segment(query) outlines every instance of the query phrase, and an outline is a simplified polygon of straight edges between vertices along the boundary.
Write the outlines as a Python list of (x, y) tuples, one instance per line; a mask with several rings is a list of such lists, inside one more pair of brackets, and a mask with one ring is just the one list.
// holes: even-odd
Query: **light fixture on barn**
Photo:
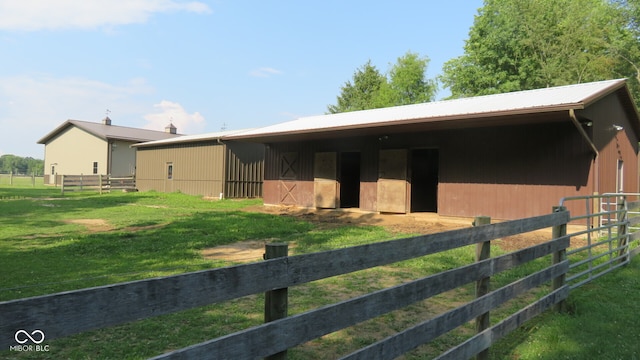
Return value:
[(619, 131), (623, 130), (624, 129), (623, 126), (617, 125), (614, 124), (612, 127), (614, 130)]

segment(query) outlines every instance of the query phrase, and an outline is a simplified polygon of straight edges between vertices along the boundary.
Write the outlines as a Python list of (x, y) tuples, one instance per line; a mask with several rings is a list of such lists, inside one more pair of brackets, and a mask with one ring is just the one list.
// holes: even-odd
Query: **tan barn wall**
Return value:
[(111, 163), (111, 169), (110, 174), (113, 176), (127, 176), (134, 175), (136, 170), (136, 149), (130, 146), (134, 143), (116, 140), (111, 143), (111, 155), (110, 159)]
[(64, 130), (45, 144), (45, 172), (49, 175), (52, 182), (51, 166), (55, 166), (54, 173), (61, 175), (66, 175), (93, 174), (93, 163), (98, 161), (98, 174), (107, 174), (107, 164), (108, 160), (107, 155), (108, 144), (106, 140), (102, 139), (76, 127), (71, 126)]
[[(163, 147), (143, 148), (137, 148), (137, 158), (136, 187), (141, 191), (180, 192), (188, 194), (218, 197), (223, 191), (225, 146), (214, 142), (205, 142), (193, 144), (182, 144)], [(168, 179), (167, 168), (168, 163), (173, 163), (173, 174), (172, 179)]]
[[(182, 192), (188, 194), (212, 197), (226, 197), (233, 198), (262, 196), (264, 171), (264, 145), (260, 144), (230, 142), (225, 144), (215, 141), (184, 143), (152, 147), (140, 147), (137, 152), (136, 187), (141, 191)], [(167, 168), (168, 162), (173, 165), (172, 179), (168, 179)]]

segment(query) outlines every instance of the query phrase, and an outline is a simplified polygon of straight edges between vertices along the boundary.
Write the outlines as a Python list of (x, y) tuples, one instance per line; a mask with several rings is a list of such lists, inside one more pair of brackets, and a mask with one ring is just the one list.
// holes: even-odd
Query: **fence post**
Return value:
[(14, 172), (10, 171), (9, 176), (9, 185), (13, 185), (13, 173)]
[[(567, 235), (567, 223), (558, 225), (552, 227), (552, 239), (556, 239)], [(553, 253), (552, 260), (552, 264), (554, 265), (563, 261), (566, 259), (566, 248), (561, 250)], [(553, 279), (552, 290), (554, 291), (560, 288), (565, 285), (566, 279), (566, 274), (561, 274), (561, 275)], [(564, 312), (566, 308), (566, 300), (562, 300), (555, 305), (556, 311), (560, 312)], [(553, 213), (567, 211), (567, 208), (564, 206), (553, 206)]]
[(80, 191), (84, 190), (83, 189), (83, 175), (81, 172), (80, 177)]
[[(283, 288), (265, 292), (265, 308), (264, 321), (268, 322), (287, 317), (288, 313), (288, 288)], [(272, 243), (268, 244), (265, 244), (264, 260), (288, 256), (288, 244), (284, 243)], [(286, 350), (267, 357), (268, 360), (287, 360), (287, 352)]]
[(61, 195), (64, 195), (64, 181), (65, 175), (61, 175)]
[[(476, 262), (482, 261), (490, 258), (490, 241), (481, 242), (476, 244)], [(476, 298), (486, 295), (490, 290), (490, 277), (486, 277), (476, 281)], [(482, 314), (476, 318), (476, 333), (480, 333), (490, 327), (490, 312)], [(478, 216), (474, 218), (473, 226), (487, 225), (491, 223), (491, 218), (487, 216)], [(489, 348), (478, 353), (476, 360), (484, 360), (489, 359)]]
[[(617, 231), (618, 241), (618, 251), (619, 263), (625, 263), (629, 260), (628, 257), (628, 232), (627, 219), (628, 215), (626, 198), (623, 196), (619, 196), (617, 202), (617, 211), (619, 211), (617, 218), (619, 223)], [(627, 254), (625, 257), (625, 252)]]
[(99, 174), (98, 178), (99, 180), (99, 194), (102, 195), (102, 174)]
[(35, 172), (32, 172), (32, 187), (35, 187)]

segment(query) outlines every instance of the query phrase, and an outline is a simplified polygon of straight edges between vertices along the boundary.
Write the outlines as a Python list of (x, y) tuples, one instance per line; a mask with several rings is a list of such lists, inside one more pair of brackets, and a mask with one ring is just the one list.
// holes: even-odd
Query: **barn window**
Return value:
[(98, 162), (93, 162), (93, 174), (98, 174)]
[(171, 180), (173, 177), (173, 164), (171, 163), (167, 163), (167, 179)]

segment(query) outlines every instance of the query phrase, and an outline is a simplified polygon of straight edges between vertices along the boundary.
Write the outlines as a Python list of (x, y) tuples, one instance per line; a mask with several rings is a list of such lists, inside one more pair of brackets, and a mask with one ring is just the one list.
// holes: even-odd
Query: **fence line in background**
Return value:
[(26, 174), (15, 174), (11, 172), (7, 174), (0, 174), (0, 184), (7, 184), (11, 186), (20, 185), (25, 186), (30, 186), (35, 187), (37, 183), (43, 184), (43, 176), (36, 176), (35, 173), (30, 175)]
[(114, 190), (133, 191), (136, 189), (135, 176), (117, 177), (109, 175), (84, 175), (61, 175), (61, 192), (64, 196), (65, 191), (72, 191), (95, 190), (101, 192)]

